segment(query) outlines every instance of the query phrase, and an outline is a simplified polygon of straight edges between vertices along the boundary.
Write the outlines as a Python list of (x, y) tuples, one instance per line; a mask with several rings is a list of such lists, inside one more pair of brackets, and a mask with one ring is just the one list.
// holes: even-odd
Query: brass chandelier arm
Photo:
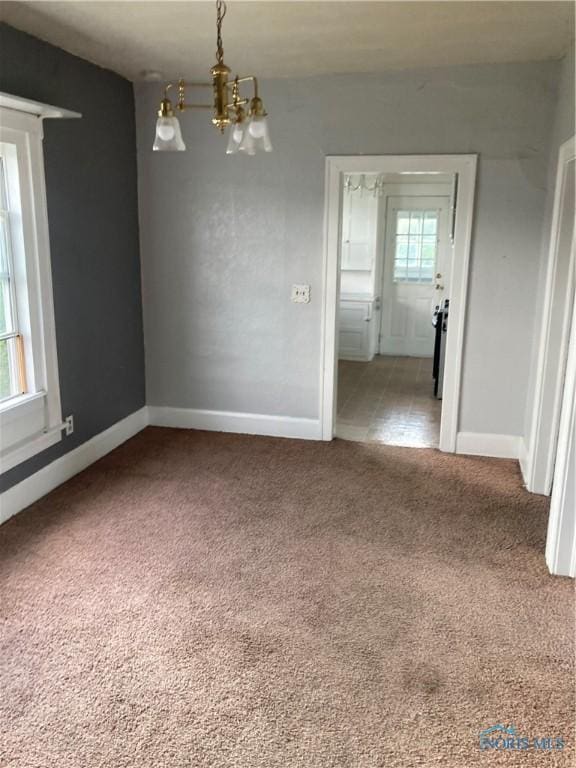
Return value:
[(228, 88), (234, 89), (235, 85), (238, 85), (245, 82), (252, 82), (254, 90), (253, 96), (257, 99), (259, 95), (258, 86), (258, 79), (254, 76), (245, 76), (243, 77), (237, 77), (227, 83)]
[(245, 99), (237, 99), (232, 102), (227, 104), (227, 109), (231, 109), (248, 104), (250, 100), (247, 98), (243, 98)]
[(253, 82), (254, 86), (254, 95), (258, 97), (258, 79), (254, 76), (246, 76), (240, 77), (235, 78), (228, 83), (228, 87), (232, 87), (236, 81), (239, 84), (245, 82)]
[(181, 111), (193, 109), (213, 109), (213, 104), (196, 104), (180, 103), (180, 101), (177, 105), (177, 110)]
[(178, 102), (177, 107), (180, 112), (186, 109), (199, 109), (212, 108), (212, 105), (198, 104), (186, 104), (185, 99), (185, 89), (197, 87), (199, 88), (212, 87), (212, 83), (202, 83), (188, 82), (182, 79), (178, 80)]
[[(176, 83), (167, 83), (164, 89), (164, 99), (168, 99), (168, 91), (172, 88), (178, 88), (178, 101), (176, 104), (176, 109), (181, 112), (186, 110), (197, 109), (214, 109), (214, 104), (208, 104), (186, 103), (185, 98), (185, 92), (187, 88), (213, 88), (215, 84), (211, 83), (180, 80)], [(242, 83), (252, 82), (253, 86), (253, 99), (259, 99), (258, 79), (254, 76), (244, 76), (228, 80), (225, 84), (225, 88), (233, 91), (233, 98), (232, 102), (224, 104), (226, 109), (232, 109), (249, 104), (252, 100), (249, 98), (238, 98), (238, 86)]]
[(178, 88), (178, 96), (177, 109), (181, 111), (185, 109), (198, 108), (212, 108), (212, 105), (204, 104), (186, 104), (184, 100), (185, 94), (185, 88), (192, 87), (212, 88), (212, 83), (199, 83), (180, 80), (177, 82), (170, 82), (165, 85), (164, 90), (164, 100), (168, 100), (168, 91), (172, 88)]
[[(254, 76), (246, 76), (224, 81), (221, 85), (225, 91), (231, 90), (233, 98), (229, 104), (227, 99), (222, 99), (224, 109), (234, 109), (249, 104), (254, 99), (258, 99), (258, 79)], [(176, 83), (169, 83), (165, 86), (164, 95), (164, 99), (168, 98), (168, 92), (170, 88), (178, 88), (178, 101), (175, 108), (180, 112), (193, 109), (214, 109), (214, 104), (206, 104), (186, 103), (185, 99), (186, 89), (191, 88), (215, 88), (215, 83), (198, 82), (188, 81), (181, 79)], [(241, 83), (253, 83), (253, 98), (239, 98), (238, 88)]]
[[(245, 117), (245, 113), (242, 108), (248, 104), (250, 108), (249, 115), (266, 116), (261, 99), (259, 98), (258, 81), (255, 76), (245, 76), (243, 77), (236, 77), (226, 83), (226, 88), (231, 91), (232, 101), (226, 105), (226, 110), (235, 110), (237, 123), (243, 122)], [(240, 84), (249, 82), (253, 83), (253, 96), (250, 98), (240, 98)]]

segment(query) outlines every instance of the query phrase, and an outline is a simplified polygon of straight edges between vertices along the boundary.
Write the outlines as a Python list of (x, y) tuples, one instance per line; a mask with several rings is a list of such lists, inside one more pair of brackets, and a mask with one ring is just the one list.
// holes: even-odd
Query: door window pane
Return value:
[(398, 235), (404, 234), (408, 234), (409, 230), (409, 224), (410, 218), (408, 212), (399, 211), (397, 219), (397, 231), (396, 229)]
[(432, 283), (436, 263), (438, 236), (438, 218), (439, 212), (435, 210), (397, 210), (395, 220), (394, 267), (393, 278), (395, 282), (426, 283)]
[(436, 211), (427, 211), (424, 216), (423, 233), (426, 234), (436, 234), (437, 230), (437, 225), (438, 217)]
[(409, 214), (410, 218), (409, 229), (409, 233), (412, 235), (417, 235), (422, 234), (423, 220), (422, 211), (411, 211)]

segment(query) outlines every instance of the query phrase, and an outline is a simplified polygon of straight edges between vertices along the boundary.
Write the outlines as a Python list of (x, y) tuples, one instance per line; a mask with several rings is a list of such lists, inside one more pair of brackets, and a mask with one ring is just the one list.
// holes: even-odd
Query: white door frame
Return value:
[(343, 180), (344, 174), (371, 173), (427, 173), (458, 174), (458, 195), (454, 234), (454, 256), (452, 263), (450, 309), (450, 323), (448, 335), (439, 448), (447, 452), (455, 452), (458, 426), (465, 319), (477, 160), (477, 155), (381, 155), (377, 156), (330, 156), (326, 157), (322, 307), (322, 324), (320, 406), (323, 440), (331, 440), (334, 434), (337, 386), (337, 309), (340, 273), (340, 238)]
[(554, 471), (554, 482), (552, 490), (546, 546), (546, 563), (552, 574), (576, 577), (576, 510), (573, 505), (576, 497), (576, 468), (571, 461), (576, 454), (576, 435), (576, 303), (574, 303), (571, 319), (571, 330), (557, 444), (557, 454)]
[[(573, 211), (567, 212), (564, 207), (569, 164), (576, 158), (576, 137), (572, 137), (561, 146), (559, 150), (549, 246), (542, 320), (536, 372), (536, 380), (528, 443), (522, 469), (526, 487), (531, 492), (549, 495), (552, 487), (565, 370), (572, 313), (570, 286), (576, 267), (573, 247), (568, 257), (570, 263), (560, 263), (561, 234), (564, 215), (573, 216)], [(561, 271), (565, 274), (561, 282), (559, 275)]]

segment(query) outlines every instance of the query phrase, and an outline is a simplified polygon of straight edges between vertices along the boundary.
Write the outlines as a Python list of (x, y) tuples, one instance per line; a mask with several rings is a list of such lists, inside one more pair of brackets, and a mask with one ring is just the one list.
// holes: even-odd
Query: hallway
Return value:
[(438, 447), (440, 428), (441, 401), (433, 397), (432, 358), (377, 356), (370, 362), (358, 362), (339, 360), (338, 365), (338, 406), (336, 428), (336, 436), (346, 440), (376, 442), (390, 445), (413, 447)]

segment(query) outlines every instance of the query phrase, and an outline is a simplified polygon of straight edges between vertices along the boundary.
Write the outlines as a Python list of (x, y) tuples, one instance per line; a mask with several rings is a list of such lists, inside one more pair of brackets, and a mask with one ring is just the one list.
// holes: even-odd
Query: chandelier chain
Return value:
[(226, 14), (227, 8), (226, 3), (222, 0), (217, 0), (216, 4), (217, 14), (217, 50), (216, 54), (218, 63), (222, 64), (224, 59), (224, 55), (221, 29), (223, 20)]

